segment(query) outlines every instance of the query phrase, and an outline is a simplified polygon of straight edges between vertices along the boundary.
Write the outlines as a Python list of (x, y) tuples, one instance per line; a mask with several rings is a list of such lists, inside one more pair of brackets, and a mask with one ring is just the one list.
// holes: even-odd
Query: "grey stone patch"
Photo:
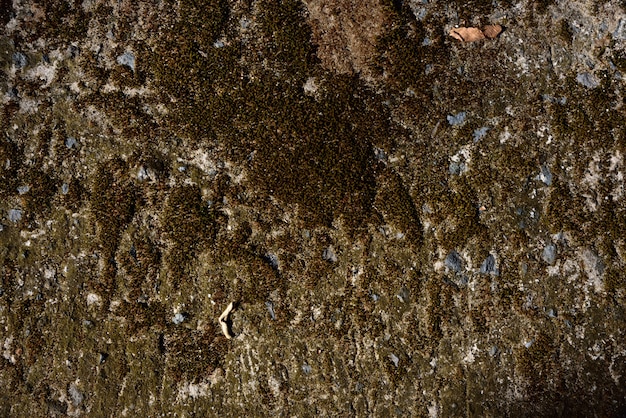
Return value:
[(380, 298), (380, 296), (376, 294), (372, 294), (371, 296), (374, 302), (377, 302)]
[(430, 38), (426, 37), (425, 37), (422, 42), (422, 46), (428, 46), (432, 44), (432, 42)]
[(537, 179), (541, 181), (548, 186), (552, 185), (553, 176), (551, 172), (545, 164), (541, 166), (541, 170), (537, 178)]
[(450, 270), (456, 273), (460, 273), (462, 269), (462, 259), (459, 253), (453, 250), (453, 251), (448, 254), (444, 261), (445, 266)]
[(582, 254), (582, 259), (584, 267), (585, 272), (589, 277), (595, 281), (600, 279), (604, 272), (605, 267), (604, 263), (600, 257), (598, 256), (596, 252), (590, 249), (585, 249)]
[(336, 254), (332, 246), (330, 246), (324, 250), (322, 254), (322, 258), (327, 261), (333, 263), (337, 262), (338, 259)]
[(248, 18), (244, 17), (242, 17), (239, 22), (240, 26), (242, 29), (246, 29), (250, 26), (251, 22)]
[(17, 189), (18, 193), (21, 195), (25, 194), (30, 190), (30, 186), (28, 185), (22, 185), (24, 186), (19, 186)]
[(586, 87), (591, 89), (595, 88), (599, 86), (599, 82), (593, 74), (586, 72), (584, 73), (579, 73), (576, 78), (577, 82), (582, 85)]
[(396, 296), (401, 302), (405, 303), (409, 302), (409, 292), (407, 288), (406, 287), (402, 287), (399, 292)]
[(267, 301), (266, 300), (265, 305), (269, 313), (272, 320), (274, 320), (276, 319), (273, 304), (271, 301)]
[(543, 100), (551, 102), (556, 104), (565, 105), (567, 101), (567, 97), (563, 96), (559, 98), (549, 95), (545, 94), (541, 96)]
[(19, 96), (19, 90), (15, 87), (10, 87), (7, 92), (8, 96), (10, 99), (18, 101), (20, 99)]
[(478, 142), (480, 140), (485, 137), (490, 128), (486, 127), (481, 127), (481, 128), (474, 130), (473, 135), (474, 142)]
[(143, 181), (148, 180), (150, 177), (147, 169), (143, 166), (141, 166), (138, 171), (137, 176), (138, 180)]
[(465, 111), (461, 111), (455, 115), (448, 115), (447, 118), (448, 123), (452, 126), (457, 126), (461, 125), (465, 122), (467, 114)]
[(0, 231), (1, 233), (4, 229), (4, 227), (1, 223), (0, 225)]
[(446, 278), (444, 278), (444, 282), (458, 289), (467, 286), (469, 279), (466, 275), (456, 274), (454, 276)]
[(69, 191), (69, 184), (67, 183), (63, 183), (61, 187), (61, 191), (63, 195), (67, 195), (67, 194)]
[(493, 357), (498, 354), (499, 350), (497, 346), (493, 345), (489, 350), (489, 355)]
[(172, 322), (176, 325), (180, 325), (185, 319), (185, 315), (181, 313), (176, 313), (172, 319)]
[(28, 59), (26, 55), (21, 52), (14, 52), (12, 55), (12, 59), (13, 63), (17, 69), (21, 69), (25, 67), (28, 63)]
[(223, 48), (225, 45), (223, 41), (219, 40), (218, 40), (212, 45), (216, 48)]
[(467, 167), (465, 163), (463, 162), (454, 162), (454, 161), (450, 163), (449, 168), (449, 173), (452, 175), (459, 175), (467, 171)]
[(622, 19), (620, 19), (616, 28), (612, 35), (615, 40), (626, 40), (626, 21), (623, 17)]
[(529, 348), (532, 346), (535, 340), (533, 339), (524, 343), (524, 347), (528, 349)]
[(374, 154), (376, 159), (380, 161), (385, 161), (387, 160), (387, 156), (385, 152), (381, 149), (377, 147), (374, 147)]
[(311, 366), (305, 363), (305, 364), (302, 365), (302, 371), (306, 374), (310, 374), (312, 370)]
[(495, 263), (496, 262), (495, 257), (491, 254), (486, 258), (481, 265), (480, 270), (479, 270), (481, 274), (487, 274), (494, 273), (496, 272), (496, 268)]
[(21, 209), (10, 209), (8, 212), (8, 216), (10, 221), (15, 223), (19, 222), (22, 218), (23, 212)]
[(556, 256), (556, 246), (553, 244), (549, 244), (544, 247), (542, 254), (542, 258), (546, 263), (551, 265), (555, 262)]
[(78, 390), (77, 386), (73, 383), (71, 383), (68, 389), (68, 393), (73, 404), (76, 406), (80, 405), (83, 401), (84, 399), (84, 395)]
[(555, 318), (557, 317), (557, 313), (555, 309), (551, 308), (547, 311), (547, 316), (551, 318)]
[(132, 71), (135, 71), (135, 57), (133, 53), (131, 52), (126, 52), (121, 55), (118, 56), (116, 60), (118, 64), (129, 67)]
[(272, 253), (267, 253), (264, 257), (265, 260), (269, 263), (271, 267), (277, 270), (279, 269), (279, 259), (277, 255)]
[(65, 144), (68, 149), (70, 149), (77, 148), (78, 144), (78, 141), (73, 137), (68, 137), (67, 139), (66, 137)]
[(388, 357), (393, 363), (396, 368), (397, 368), (399, 363), (399, 359), (395, 354), (391, 353)]
[(70, 45), (67, 49), (66, 51), (66, 55), (71, 59), (75, 59), (80, 53), (80, 49), (78, 46), (74, 45)]

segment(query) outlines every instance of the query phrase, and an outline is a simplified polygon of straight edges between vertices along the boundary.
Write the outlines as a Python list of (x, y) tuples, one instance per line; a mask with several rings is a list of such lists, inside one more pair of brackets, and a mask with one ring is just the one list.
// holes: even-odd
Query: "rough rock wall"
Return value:
[[(623, 416), (625, 412), (626, 205), (624, 200), (626, 13), (621, 1), (484, 1), (170, 0), (136, 1), (0, 1), (0, 387), (0, 416), (315, 416)], [(503, 25), (499, 38), (465, 44), (447, 35), (453, 27)], [(230, 301), (236, 303), (227, 325), (236, 337), (227, 340), (217, 320)]]

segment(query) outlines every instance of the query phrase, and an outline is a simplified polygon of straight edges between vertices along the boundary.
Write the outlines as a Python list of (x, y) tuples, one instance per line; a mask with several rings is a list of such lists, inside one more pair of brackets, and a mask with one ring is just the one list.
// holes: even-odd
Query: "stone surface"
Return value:
[[(625, 273), (626, 241), (624, 93), (626, 13), (623, 1), (542, 1), (164, 0), (130, 1), (0, 0), (0, 388), (0, 416), (456, 416), (624, 416), (626, 412)], [(502, 25), (498, 38), (465, 43), (448, 36), (453, 27), (484, 27)], [(232, 303), (227, 326), (232, 340), (223, 335), (217, 317)]]

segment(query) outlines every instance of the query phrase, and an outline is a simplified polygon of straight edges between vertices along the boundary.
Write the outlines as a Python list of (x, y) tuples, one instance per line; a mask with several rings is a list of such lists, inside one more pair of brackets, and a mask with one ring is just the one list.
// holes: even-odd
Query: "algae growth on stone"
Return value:
[[(179, 0), (119, 1), (0, 0), (0, 387), (0, 415), (9, 416), (597, 416), (625, 415), (626, 205), (624, 199), (626, 10), (623, 1), (512, 1)], [(480, 27), (498, 24), (505, 29), (495, 40), (465, 44), (447, 35), (453, 27)], [(217, 320), (229, 303), (229, 340)]]

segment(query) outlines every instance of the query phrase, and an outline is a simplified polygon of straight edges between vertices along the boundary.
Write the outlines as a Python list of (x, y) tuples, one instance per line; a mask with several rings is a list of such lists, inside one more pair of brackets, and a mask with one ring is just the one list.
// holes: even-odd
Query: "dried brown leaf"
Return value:
[(495, 39), (502, 31), (502, 26), (500, 25), (488, 25), (483, 28), (483, 32), (486, 38), (493, 39)]
[(471, 28), (463, 27), (454, 28), (449, 32), (450, 36), (454, 37), (454, 38), (463, 42), (474, 42), (480, 40), (485, 39), (485, 36), (481, 30), (477, 28), (469, 27)]
[(487, 25), (481, 30), (477, 28), (473, 27), (461, 27), (452, 29), (449, 34), (456, 39), (463, 42), (473, 42), (485, 39), (495, 39), (503, 30), (501, 25)]

